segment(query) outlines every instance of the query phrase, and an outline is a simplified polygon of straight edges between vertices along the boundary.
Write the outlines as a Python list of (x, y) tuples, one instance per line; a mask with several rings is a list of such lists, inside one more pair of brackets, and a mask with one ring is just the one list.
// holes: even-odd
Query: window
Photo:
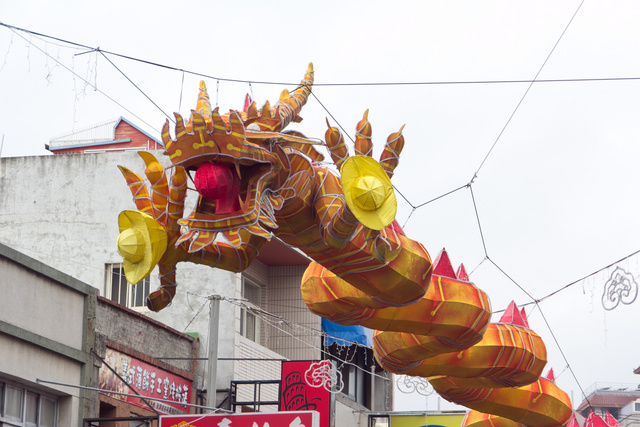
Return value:
[(106, 294), (109, 299), (129, 308), (141, 308), (146, 306), (146, 298), (150, 291), (150, 278), (148, 276), (140, 282), (134, 285), (129, 284), (125, 278), (123, 264), (107, 264), (106, 269)]
[(360, 346), (356, 344), (349, 346), (340, 346), (337, 342), (333, 342), (330, 346), (323, 345), (326, 357), (334, 363), (342, 378), (343, 386), (341, 393), (360, 404), (370, 409), (373, 409), (373, 396), (371, 396), (371, 386), (373, 379), (371, 373), (371, 367), (375, 362), (373, 356), (372, 349)]
[(389, 427), (390, 423), (390, 420), (388, 415), (371, 415), (373, 416), (369, 416), (369, 427)]
[(0, 425), (6, 425), (22, 427), (56, 427), (58, 416), (58, 401), (52, 397), (46, 396), (36, 391), (25, 388), (17, 384), (13, 384), (0, 381)]
[[(249, 308), (241, 307), (240, 328), (240, 334), (255, 342), (259, 342), (260, 334), (260, 324), (259, 319), (253, 311)], [(249, 307), (250, 305), (260, 306), (261, 299), (260, 296), (261, 288), (257, 285), (244, 277), (242, 279), (242, 297)]]

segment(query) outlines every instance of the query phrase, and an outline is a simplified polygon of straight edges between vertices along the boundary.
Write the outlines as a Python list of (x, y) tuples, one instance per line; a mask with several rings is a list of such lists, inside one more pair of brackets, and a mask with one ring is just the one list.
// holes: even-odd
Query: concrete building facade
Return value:
[(58, 384), (96, 384), (98, 369), (91, 352), (95, 345), (95, 329), (97, 290), (73, 278), (4, 245), (0, 245), (0, 327), (0, 425), (24, 426), (31, 425), (52, 427), (61, 426), (81, 426), (83, 417), (89, 413), (97, 413), (97, 399), (95, 394), (82, 389), (66, 387)]
[[(118, 235), (117, 216), (121, 210), (136, 209), (129, 190), (116, 165), (123, 165), (143, 175), (144, 163), (134, 151), (109, 152), (0, 159), (0, 241), (97, 289), (99, 294), (180, 332), (197, 334), (200, 341), (200, 357), (206, 356), (209, 332), (209, 296), (221, 296), (220, 312), (217, 380), (218, 404), (228, 405), (228, 392), (232, 381), (280, 379), (280, 359), (317, 360), (322, 359), (321, 321), (304, 306), (299, 289), (300, 279), (309, 260), (277, 241), (269, 243), (249, 269), (241, 274), (185, 263), (179, 265), (177, 274), (178, 292), (171, 306), (158, 313), (149, 312), (135, 293), (145, 294), (158, 286), (157, 270), (145, 283), (124, 286), (117, 280), (123, 280), (120, 257), (115, 244)], [(360, 405), (352, 399), (334, 399), (335, 414), (345, 404), (345, 411), (390, 410), (392, 386), (387, 378), (381, 373), (374, 376), (378, 392)], [(201, 390), (206, 387), (206, 363), (199, 361), (194, 372), (194, 388)], [(256, 305), (269, 314), (266, 318), (247, 308), (247, 303), (238, 303), (242, 299)], [(167, 159), (157, 150), (155, 156), (168, 167)], [(353, 415), (366, 424), (366, 415)], [(265, 392), (265, 398), (274, 393), (272, 389)], [(248, 359), (271, 359), (265, 362)], [(272, 406), (260, 410), (276, 410)]]
[[(147, 417), (147, 422), (138, 425), (151, 425), (160, 413), (188, 414), (195, 397), (194, 381), (196, 368), (194, 358), (198, 353), (198, 340), (98, 295), (97, 289), (0, 243), (0, 286), (3, 296), (0, 300), (0, 425), (53, 427), (60, 426), (81, 426), (89, 420), (141, 417)], [(98, 389), (111, 391), (119, 394), (97, 394)], [(122, 425), (113, 422), (100, 425), (108, 427)], [(143, 399), (126, 395), (143, 395)]]

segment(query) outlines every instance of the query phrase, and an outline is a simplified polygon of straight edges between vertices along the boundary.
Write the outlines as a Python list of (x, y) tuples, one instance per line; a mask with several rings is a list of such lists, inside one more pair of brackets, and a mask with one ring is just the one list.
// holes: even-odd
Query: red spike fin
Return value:
[(463, 264), (460, 264), (456, 273), (456, 277), (460, 280), (462, 281), (469, 282), (469, 277)]
[(434, 275), (456, 279), (456, 275), (451, 264), (450, 260), (445, 248), (440, 252), (433, 263), (434, 268), (432, 274)]
[(500, 319), (499, 323), (511, 324), (516, 326), (520, 326), (528, 329), (528, 324), (525, 318), (524, 320), (521, 313), (518, 309), (517, 306), (513, 300), (509, 305)]
[(550, 368), (550, 369), (546, 376), (547, 379), (552, 382), (555, 383), (555, 378), (553, 368)]

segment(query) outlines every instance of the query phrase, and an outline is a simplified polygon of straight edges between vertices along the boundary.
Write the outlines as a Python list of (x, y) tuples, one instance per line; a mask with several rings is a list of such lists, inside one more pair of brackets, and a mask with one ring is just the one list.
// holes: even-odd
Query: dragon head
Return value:
[(213, 242), (217, 233), (222, 232), (233, 246), (242, 244), (239, 231), (243, 229), (252, 234), (269, 238), (273, 229), (277, 228), (274, 214), (282, 205), (285, 199), (278, 193), (290, 175), (291, 167), (287, 154), (288, 147), (308, 145), (310, 141), (299, 134), (281, 132), (289, 123), (302, 121), (298, 114), (310, 94), (313, 81), (313, 67), (310, 63), (308, 71), (297, 89), (291, 93), (285, 90), (273, 108), (267, 102), (259, 112), (253, 102), (245, 112), (234, 111), (221, 115), (217, 108), (212, 110), (204, 82), (200, 83), (200, 93), (196, 110), (192, 111), (190, 119), (186, 124), (182, 116), (176, 113), (175, 140), (170, 137), (168, 120), (164, 125), (162, 136), (165, 147), (165, 153), (176, 167), (182, 167), (190, 174), (199, 196), (194, 210), (190, 216), (178, 222), (188, 230), (180, 237), (178, 243), (190, 240), (194, 251)]

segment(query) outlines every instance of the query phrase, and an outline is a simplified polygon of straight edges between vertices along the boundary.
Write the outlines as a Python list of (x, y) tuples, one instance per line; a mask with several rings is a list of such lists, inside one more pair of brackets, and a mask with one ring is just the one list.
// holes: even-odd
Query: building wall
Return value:
[(59, 397), (59, 425), (81, 426), (83, 417), (97, 414), (97, 399), (91, 394), (81, 389), (51, 383), (89, 386), (96, 386), (97, 370), (91, 351), (95, 344), (95, 335), (93, 331), (95, 316), (96, 294), (95, 289), (14, 250), (0, 243), (0, 287), (2, 294), (0, 301), (0, 379), (11, 380), (31, 389), (36, 389)]
[(269, 312), (282, 317), (299, 326), (291, 330), (282, 327), (266, 325), (264, 331), (264, 345), (291, 360), (321, 360), (321, 337), (319, 333), (321, 326), (320, 318), (312, 313), (306, 306), (301, 296), (300, 281), (306, 267), (300, 266), (275, 266), (269, 268), (268, 300), (264, 308)]
[[(195, 361), (191, 358), (197, 357), (199, 344), (195, 338), (181, 333), (163, 324), (117, 304), (105, 298), (100, 297), (98, 301), (96, 313), (96, 331), (100, 339), (104, 339), (116, 343), (120, 346), (119, 350), (130, 349), (143, 354), (153, 359), (163, 365), (165, 369), (175, 368), (190, 373), (194, 370)], [(140, 354), (135, 356), (140, 358)]]
[[(123, 165), (144, 177), (144, 163), (136, 152), (111, 152), (107, 153), (0, 158), (0, 241), (32, 257), (98, 289), (101, 295), (105, 295), (105, 264), (122, 262), (115, 244), (118, 234), (117, 215), (124, 209), (136, 210), (127, 184), (116, 165)], [(208, 295), (235, 297), (238, 274), (183, 262), (178, 267), (177, 277), (178, 291), (173, 304), (159, 313), (153, 313), (142, 307), (140, 312), (181, 332), (197, 332), (205, 350), (208, 345), (209, 322)], [(234, 353), (234, 322), (221, 322), (219, 334), (219, 357), (232, 357)], [(229, 304), (221, 304), (221, 319), (233, 319), (235, 314), (235, 307)], [(219, 383), (228, 385), (233, 371), (220, 369)], [(152, 290), (159, 285), (157, 268), (150, 276)], [(170, 165), (167, 158), (158, 150), (154, 155), (166, 166)], [(203, 366), (196, 380), (199, 388), (204, 387)]]
[[(242, 336), (237, 335), (236, 358), (241, 359), (270, 359), (261, 361), (251, 360), (236, 360), (234, 366), (234, 380), (241, 381), (280, 380), (281, 376), (281, 355), (266, 348)], [(261, 401), (278, 401), (279, 389), (278, 385), (272, 384), (261, 386), (260, 391)], [(239, 386), (236, 399), (239, 401), (249, 401), (253, 400), (253, 393), (254, 389), (252, 385)], [(279, 410), (276, 406), (266, 406), (259, 409), (264, 412)]]
[[(261, 308), (269, 313), (287, 320), (289, 325), (279, 324), (276, 318), (268, 317), (260, 321), (260, 337), (259, 344), (240, 335), (240, 307), (236, 307), (236, 332), (235, 357), (239, 359), (277, 359), (268, 361), (248, 361), (236, 360), (234, 366), (234, 375), (236, 380), (279, 380), (281, 376), (281, 359), (298, 360), (320, 360), (320, 318), (309, 311), (300, 296), (300, 280), (306, 267), (298, 266), (267, 266), (255, 260), (254, 263), (242, 274), (255, 283), (261, 286)], [(278, 400), (278, 391), (276, 386), (264, 386), (262, 393), (262, 400)], [(250, 400), (253, 388), (244, 387), (238, 394), (238, 400)], [(241, 280), (235, 294), (241, 299)], [(262, 410), (275, 410), (275, 407), (270, 408), (266, 407)]]
[(366, 408), (349, 399), (345, 396), (341, 394), (335, 394), (332, 396), (333, 400), (333, 410), (334, 416), (330, 427), (340, 427), (344, 426), (357, 427), (367, 427), (369, 426)]
[[(199, 362), (193, 359), (198, 356), (198, 339), (181, 333), (165, 325), (100, 296), (97, 303), (96, 318), (96, 326), (97, 356), (103, 359), (101, 370), (101, 388), (114, 389), (133, 394), (138, 393), (156, 398), (165, 398), (172, 402), (180, 401), (180, 398), (163, 397), (160, 387), (153, 387), (149, 381), (144, 382), (144, 371), (158, 373), (159, 378), (171, 375), (180, 376), (178, 384), (182, 393), (182, 384), (188, 385), (190, 400), (185, 398), (187, 404), (196, 404), (196, 385), (194, 381)], [(164, 412), (173, 410), (166, 402), (148, 401), (144, 404), (135, 399), (129, 399), (132, 403), (124, 402), (127, 398), (123, 396), (110, 396), (100, 395), (100, 417), (128, 417), (132, 415), (150, 416), (154, 414), (147, 404)], [(107, 353), (107, 349), (115, 350), (110, 359)], [(171, 376), (168, 380), (173, 382), (176, 377)], [(179, 410), (188, 411), (187, 407)], [(130, 374), (126, 374), (128, 367)]]
[(120, 120), (94, 126), (89, 129), (80, 130), (74, 133), (53, 140), (45, 147), (55, 155), (60, 155), (103, 152), (109, 151), (140, 150), (158, 150), (164, 147), (155, 139), (121, 118)]
[(121, 164), (136, 167), (141, 161), (136, 153), (110, 153), (106, 154), (95, 154), (0, 158), (0, 210), (2, 214), (0, 224), (0, 241), (38, 260), (97, 288), (104, 295), (105, 263), (121, 262), (115, 244), (118, 235), (117, 216), (118, 212), (125, 209), (135, 209), (128, 187), (116, 165)]
[[(130, 191), (117, 166), (121, 164), (144, 177), (144, 163), (136, 152), (110, 152), (104, 153), (6, 158), (0, 158), (0, 243), (5, 243), (98, 289), (101, 295), (105, 296), (105, 264), (122, 262), (115, 244), (118, 235), (117, 216), (120, 211), (135, 208)], [(180, 263), (177, 273), (178, 291), (173, 304), (157, 314), (141, 308), (136, 310), (181, 332), (195, 332), (199, 334), (203, 356), (208, 348), (209, 320), (209, 295), (240, 298), (241, 282), (239, 274), (188, 263)], [(270, 267), (256, 262), (245, 272), (263, 285), (263, 302), (266, 310), (285, 317), (294, 316), (291, 320), (320, 329), (320, 320), (306, 309), (300, 297), (299, 282), (303, 269), (298, 267)], [(224, 300), (220, 305), (218, 358), (232, 358), (236, 353), (236, 334), (239, 330), (240, 308)], [(261, 334), (263, 344), (289, 358), (318, 359), (319, 352), (307, 348), (299, 341), (263, 324)], [(234, 372), (234, 364), (230, 361), (221, 361), (219, 365), (217, 387), (221, 389), (228, 388)], [(205, 365), (201, 362), (195, 382), (199, 388), (205, 388), (204, 377)], [(317, 347), (320, 339), (302, 332), (299, 337)], [(159, 282), (157, 269), (151, 275), (151, 289), (157, 288)], [(166, 167), (170, 163), (160, 150), (155, 155)], [(190, 211), (193, 206), (186, 206), (185, 211)], [(193, 203), (194, 194), (188, 196)], [(235, 322), (224, 321), (236, 318)]]

